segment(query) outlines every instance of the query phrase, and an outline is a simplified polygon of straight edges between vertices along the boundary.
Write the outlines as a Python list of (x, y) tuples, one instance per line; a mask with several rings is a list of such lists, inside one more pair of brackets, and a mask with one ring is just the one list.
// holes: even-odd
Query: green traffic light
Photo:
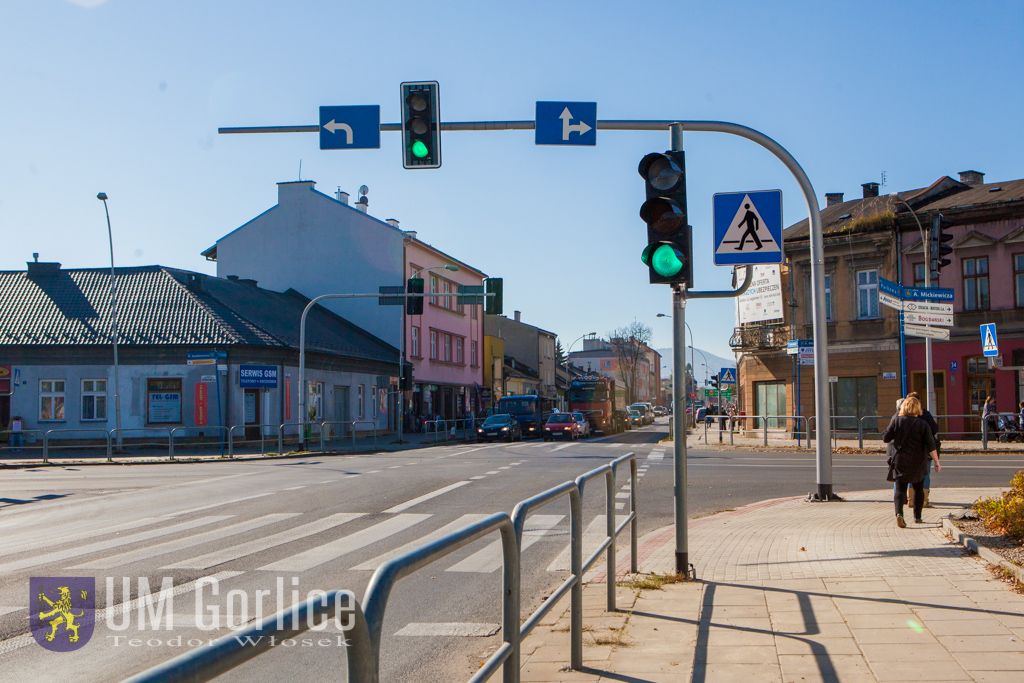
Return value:
[(679, 254), (675, 248), (667, 244), (661, 244), (656, 248), (651, 256), (650, 265), (657, 274), (662, 277), (673, 277), (679, 273), (683, 268), (684, 264)]
[(426, 144), (423, 141), (417, 140), (411, 146), (412, 155), (420, 159), (427, 157), (429, 154), (429, 150)]

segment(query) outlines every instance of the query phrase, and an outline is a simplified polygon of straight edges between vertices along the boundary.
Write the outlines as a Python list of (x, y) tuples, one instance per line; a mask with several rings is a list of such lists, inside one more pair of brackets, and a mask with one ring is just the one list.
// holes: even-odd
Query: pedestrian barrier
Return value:
[(106, 455), (108, 462), (112, 462), (111, 435), (106, 429), (98, 428), (91, 429), (71, 428), (56, 428), (47, 430), (43, 433), (42, 448), (42, 459), (43, 463), (49, 463), (50, 453), (49, 454), (50, 446), (49, 445), (50, 435), (54, 433), (74, 433), (95, 434), (100, 433), (104, 435), (106, 444)]
[(327, 436), (333, 432), (327, 428), (332, 425), (346, 425), (350, 427), (349, 432), (350, 432), (352, 445), (354, 448), (356, 441), (356, 425), (362, 424), (371, 426), (373, 430), (363, 430), (366, 431), (372, 431), (373, 443), (375, 448), (377, 444), (377, 425), (375, 421), (371, 420), (355, 420), (351, 421), (325, 421), (320, 423), (320, 452), (323, 453), (327, 452), (327, 441), (331, 437)]
[[(978, 414), (951, 414), (949, 415), (935, 415), (934, 417), (940, 426), (940, 430), (938, 434), (939, 438), (948, 438), (952, 436), (971, 437), (976, 435), (980, 438), (983, 450), (987, 450), (990, 436), (990, 430), (986, 421), (981, 419)], [(865, 416), (860, 419), (858, 427), (858, 447), (863, 449), (865, 437), (871, 435), (879, 437), (883, 434), (882, 425), (887, 425), (892, 416)], [(940, 425), (947, 424), (948, 419), (961, 419), (966, 420), (973, 419), (980, 420), (981, 425), (978, 431), (964, 430), (942, 430)], [(876, 420), (876, 430), (866, 430), (863, 423), (867, 420)]]
[[(6, 445), (0, 449), (0, 453), (4, 452), (11, 453), (16, 453), (22, 450), (41, 450), (41, 444), (43, 434), (43, 430), (33, 429), (24, 429), (19, 432), (13, 432), (10, 430), (0, 430), (0, 435)], [(39, 443), (40, 445), (29, 445)]]
[[(171, 428), (154, 428), (114, 428), (109, 430), (109, 439), (115, 444), (119, 444), (115, 447), (120, 452), (125, 437), (130, 438), (132, 434), (139, 435), (139, 439), (144, 439), (149, 435), (157, 435), (161, 438), (161, 442), (155, 442), (137, 441), (133, 443), (133, 447), (141, 447), (166, 448), (169, 456), (173, 459), (173, 447), (171, 443)], [(166, 439), (166, 444), (162, 443), (162, 439)]]
[[(621, 457), (518, 503), (511, 514), (496, 513), (383, 563), (374, 571), (361, 603), (348, 604), (351, 594), (344, 590), (316, 596), (215, 641), (188, 652), (128, 679), (132, 683), (163, 683), (173, 681), (207, 681), (269, 650), (272, 635), (279, 641), (296, 636), (336, 612), (341, 605), (351, 609), (353, 620), (345, 631), (347, 644), (348, 680), (355, 683), (379, 683), (384, 617), (391, 592), (396, 582), (479, 539), (496, 532), (500, 533), (503, 559), (501, 644), (469, 681), (484, 682), (502, 667), (504, 683), (519, 683), (521, 663), (520, 644), (563, 596), (570, 591), (570, 667), (576, 671), (583, 667), (583, 626), (582, 589), (584, 572), (606, 552), (607, 610), (615, 611), (616, 539), (628, 524), (631, 535), (631, 572), (637, 572), (637, 463), (633, 451)], [(526, 519), (532, 510), (566, 496), (570, 501), (570, 554), (571, 574), (527, 619), (521, 622), (521, 548)], [(588, 482), (603, 476), (605, 480), (607, 535), (585, 562), (582, 557), (582, 499)], [(616, 526), (614, 502), (618, 468), (627, 461), (630, 467), (630, 513)]]
[[(213, 425), (215, 426), (187, 427), (175, 427), (170, 430), (169, 439), (169, 459), (173, 461), (178, 447), (175, 441), (175, 434), (180, 434), (184, 437), (190, 432), (203, 433), (203, 436), (196, 436), (196, 440), (191, 443), (209, 450), (220, 450), (223, 457), (224, 451), (224, 445), (228, 429), (227, 427)], [(215, 434), (215, 440), (205, 437), (206, 432), (211, 432)], [(185, 446), (190, 442), (184, 442)]]

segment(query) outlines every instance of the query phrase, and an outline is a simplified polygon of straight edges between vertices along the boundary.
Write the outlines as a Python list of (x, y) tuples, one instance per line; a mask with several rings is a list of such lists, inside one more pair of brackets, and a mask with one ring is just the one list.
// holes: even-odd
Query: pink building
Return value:
[(464, 418), (469, 411), (476, 413), (480, 408), (480, 390), (484, 382), (481, 362), (483, 350), (483, 305), (459, 305), (455, 296), (459, 285), (482, 285), (486, 274), (416, 238), (414, 233), (406, 233), (405, 248), (406, 277), (423, 277), (426, 292), (449, 296), (425, 297), (422, 315), (406, 315), (405, 334), (405, 354), (413, 369), (413, 389), (405, 394), (406, 413), (411, 419), (420, 421), (440, 415), (447, 419)]
[[(978, 416), (987, 396), (995, 396), (1000, 413), (1016, 413), (1018, 403), (1024, 399), (1024, 372), (1011, 368), (1024, 366), (1024, 179), (983, 184), (981, 174), (973, 170), (961, 173), (961, 182), (949, 194), (916, 209), (927, 232), (932, 216), (940, 212), (952, 227), (946, 231), (953, 235), (951, 263), (941, 271), (938, 286), (954, 289), (954, 323), (950, 340), (933, 342), (933, 372), (937, 405), (936, 414)], [(915, 231), (903, 233), (903, 284), (923, 287), (925, 262), (921, 241)], [(908, 387), (924, 396), (925, 366), (924, 340), (907, 337)], [(992, 368), (982, 354), (979, 324), (997, 323), (1000, 358)], [(974, 431), (980, 430), (980, 420), (972, 418), (950, 418), (943, 429), (953, 432), (963, 429)], [(938, 180), (952, 186), (953, 181), (947, 178)]]

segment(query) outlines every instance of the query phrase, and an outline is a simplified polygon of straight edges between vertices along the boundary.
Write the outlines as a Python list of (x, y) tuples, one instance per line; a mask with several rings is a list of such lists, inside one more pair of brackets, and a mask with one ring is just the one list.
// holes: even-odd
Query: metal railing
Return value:
[[(327, 428), (332, 425), (346, 425), (350, 426), (349, 432), (351, 439), (352, 446), (354, 447), (356, 443), (357, 432), (356, 425), (362, 424), (366, 425), (370, 425), (373, 429), (363, 430), (363, 433), (372, 433), (373, 443), (375, 448), (377, 444), (377, 435), (378, 429), (376, 421), (372, 420), (353, 420), (351, 421), (324, 421), (320, 423), (320, 452), (323, 453), (327, 452), (326, 446), (328, 441), (332, 439), (333, 431)], [(341, 436), (344, 438), (344, 431)]]
[(109, 439), (118, 442), (118, 434), (121, 438), (120, 443), (123, 450), (125, 438), (131, 438), (130, 435), (135, 434), (139, 435), (139, 439), (146, 439), (148, 435), (154, 435), (160, 438), (159, 442), (138, 441), (132, 446), (139, 447), (146, 447), (147, 446), (155, 448), (166, 449), (169, 455), (173, 460), (173, 447), (171, 443), (171, 428), (149, 427), (151, 428), (114, 428), (109, 430)]
[[(18, 432), (14, 432), (10, 430), (0, 430), (0, 438), (3, 438), (6, 445), (0, 448), (0, 454), (5, 451), (9, 453), (13, 452), (41, 450), (41, 441), (43, 436), (44, 430), (38, 429), (24, 429)], [(16, 439), (19, 443), (16, 445), (11, 445)]]
[[(362, 601), (351, 605), (353, 620), (345, 630), (347, 643), (348, 680), (357, 683), (379, 683), (384, 619), (391, 591), (398, 581), (467, 545), (497, 531), (501, 537), (503, 563), (501, 644), (469, 681), (484, 682), (502, 667), (504, 683), (518, 683), (520, 676), (520, 643), (567, 592), (571, 592), (570, 617), (570, 666), (576, 670), (582, 669), (583, 625), (582, 589), (584, 572), (598, 560), (602, 552), (607, 553), (607, 610), (615, 611), (616, 538), (629, 525), (631, 534), (631, 572), (637, 572), (637, 467), (635, 453), (630, 453), (516, 504), (512, 514), (496, 513), (385, 562), (374, 571)], [(210, 680), (261, 654), (270, 647), (272, 635), (288, 639), (308, 629), (352, 595), (345, 590), (314, 597), (206, 645), (183, 654), (129, 679), (133, 683)], [(521, 622), (522, 537), (530, 511), (566, 496), (570, 499), (570, 554), (571, 574), (527, 619)], [(582, 557), (582, 498), (589, 480), (605, 477), (607, 536), (585, 562)], [(614, 501), (618, 467), (626, 461), (630, 464), (630, 512), (620, 524), (616, 524)]]
[(106, 444), (106, 457), (108, 462), (112, 462), (112, 453), (111, 442), (112, 434), (105, 429), (101, 428), (87, 429), (89, 428), (56, 428), (47, 430), (43, 433), (42, 448), (42, 459), (43, 463), (49, 463), (50, 457), (50, 435), (54, 433), (78, 433), (93, 434), (100, 433), (104, 435)]
[[(175, 427), (170, 430), (168, 445), (169, 449), (169, 459), (174, 461), (177, 448), (174, 435), (180, 434), (184, 440), (190, 431), (196, 433), (195, 440), (191, 442), (186, 441), (178, 442), (182, 445), (195, 445), (209, 449), (221, 450), (221, 455), (224, 454), (225, 441), (227, 437), (228, 427), (216, 426), (184, 427)], [(206, 436), (206, 432), (212, 432), (212, 438)], [(202, 437), (198, 433), (203, 432)], [(253, 425), (242, 425), (243, 427)]]

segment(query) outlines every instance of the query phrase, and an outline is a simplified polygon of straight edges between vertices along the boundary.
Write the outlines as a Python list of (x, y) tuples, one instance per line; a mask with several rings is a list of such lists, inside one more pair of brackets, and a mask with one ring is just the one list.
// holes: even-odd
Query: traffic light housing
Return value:
[[(406, 313), (409, 315), (422, 315), (424, 308), (424, 296), (407, 296), (405, 301), (406, 307)], [(424, 292), (424, 278), (410, 278), (407, 282), (407, 294), (411, 295), (415, 294), (422, 295)]]
[(951, 264), (951, 260), (946, 257), (953, 253), (953, 248), (946, 243), (953, 241), (954, 236), (948, 231), (950, 227), (949, 223), (940, 212), (933, 217), (930, 234), (929, 266), (932, 284), (938, 284), (939, 274), (942, 268)]
[(685, 160), (683, 151), (667, 151), (663, 153), (653, 153), (645, 155), (638, 166), (638, 173), (644, 178), (646, 199), (640, 210), (640, 216), (647, 225), (647, 245), (641, 255), (642, 262), (649, 267), (649, 283), (693, 286), (692, 237), (688, 222), (686, 194)]
[(503, 278), (486, 278), (484, 281), (484, 313), (490, 315), (500, 315), (503, 311)]
[(719, 387), (719, 378), (718, 374), (710, 376), (709, 383), (713, 388), (718, 389)]
[(402, 137), (403, 141), (403, 166), (407, 169), (432, 169), (441, 167), (439, 95), (439, 85), (437, 81), (427, 82), (405, 82), (401, 84)]
[(399, 382), (399, 391), (411, 391), (413, 388), (413, 365), (410, 363), (403, 363), (401, 376)]

